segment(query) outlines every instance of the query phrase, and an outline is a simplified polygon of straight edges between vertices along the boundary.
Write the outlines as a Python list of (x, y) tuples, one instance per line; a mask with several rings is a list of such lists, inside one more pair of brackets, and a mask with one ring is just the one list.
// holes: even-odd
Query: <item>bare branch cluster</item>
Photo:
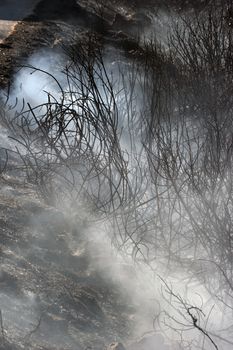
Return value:
[[(48, 72), (40, 71), (51, 78), (57, 87), (54, 94), (47, 92), (47, 102), (35, 107), (28, 105), (11, 120), (10, 126), (16, 146), (15, 152), (20, 160), (19, 169), (29, 181), (36, 185), (39, 194), (50, 204), (55, 204), (62, 199), (75, 206), (81, 202), (101, 217), (106, 216), (110, 219), (114, 242), (120, 249), (145, 262), (154, 270), (155, 266), (170, 268), (171, 274), (181, 271), (188, 284), (193, 279), (202, 284), (213, 299), (232, 312), (233, 284), (233, 128), (232, 111), (233, 71), (232, 28), (228, 20), (230, 7), (218, 2), (218, 6), (210, 6), (202, 12), (180, 20), (174, 27), (169, 37), (169, 47), (166, 51), (153, 40), (145, 45), (145, 64), (131, 66), (130, 75), (121, 77), (122, 90), (116, 90), (116, 85), (107, 71), (101, 54), (92, 40), (84, 46), (75, 47), (67, 50), (68, 63), (63, 72), (65, 84), (61, 84), (59, 80)], [(196, 329), (209, 340), (213, 347), (218, 349), (212, 337), (199, 322), (203, 314), (202, 309), (186, 302), (168, 287), (167, 292), (179, 303), (188, 326)], [(38, 71), (34, 66), (27, 69)]]

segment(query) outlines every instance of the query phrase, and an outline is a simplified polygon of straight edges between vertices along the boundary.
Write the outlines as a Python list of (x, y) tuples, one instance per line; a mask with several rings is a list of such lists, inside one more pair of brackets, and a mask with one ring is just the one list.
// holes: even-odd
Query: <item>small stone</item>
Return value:
[(118, 342), (114, 342), (112, 343), (108, 346), (108, 350), (126, 350), (123, 344)]

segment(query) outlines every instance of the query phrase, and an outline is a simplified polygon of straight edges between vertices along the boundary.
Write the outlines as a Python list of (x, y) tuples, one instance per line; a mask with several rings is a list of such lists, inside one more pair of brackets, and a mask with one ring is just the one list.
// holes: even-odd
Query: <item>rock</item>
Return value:
[(108, 350), (126, 350), (126, 349), (122, 343), (116, 342), (111, 343), (108, 347)]

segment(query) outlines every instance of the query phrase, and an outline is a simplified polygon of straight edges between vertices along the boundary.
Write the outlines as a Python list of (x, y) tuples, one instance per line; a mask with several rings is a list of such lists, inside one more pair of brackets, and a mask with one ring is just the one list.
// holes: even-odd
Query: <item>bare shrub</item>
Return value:
[[(124, 244), (131, 243), (134, 248), (129, 251), (135, 259), (144, 260), (153, 270), (157, 266), (167, 267), (173, 276), (180, 272), (184, 277), (188, 287), (190, 281), (198, 281), (203, 286), (220, 309), (224, 308), (227, 315), (232, 317), (232, 274), (233, 270), (232, 257), (232, 197), (232, 129), (232, 72), (232, 29), (226, 21), (227, 9), (223, 3), (214, 4), (192, 17), (182, 18), (170, 34), (168, 51), (164, 50), (151, 40), (145, 49), (147, 54), (144, 75), (141, 84), (144, 105), (140, 116), (141, 126), (141, 140), (147, 161), (143, 163), (146, 169), (147, 179), (147, 187), (143, 195), (131, 211), (120, 217), (120, 231), (126, 233), (122, 238)], [(223, 337), (216, 332), (215, 336), (226, 344), (231, 344), (230, 336), (231, 324), (228, 329), (229, 333)], [(186, 313), (194, 327), (198, 324), (187, 306)], [(184, 305), (182, 297), (179, 302)], [(212, 345), (217, 348), (213, 340)]]
[(58, 93), (55, 95), (47, 94), (47, 101), (39, 106), (33, 107), (29, 105), (12, 119), (15, 132), (14, 140), (18, 143), (17, 151), (22, 163), (28, 180), (36, 185), (39, 193), (48, 203), (56, 203), (56, 196), (65, 198), (70, 196), (75, 202), (81, 198), (100, 212), (113, 211), (123, 203), (127, 195), (127, 170), (124, 155), (120, 146), (120, 130), (118, 130), (118, 111), (112, 85), (104, 66), (101, 54), (93, 49), (93, 43), (85, 46), (67, 50), (69, 62), (63, 72), (66, 83), (64, 88), (56, 78), (49, 73), (33, 67), (26, 67), (30, 70), (39, 71), (51, 77), (56, 82)]
[[(59, 93), (52, 95), (48, 93), (46, 103), (35, 107), (29, 106), (14, 118), (15, 140), (18, 144), (17, 153), (21, 160), (21, 169), (28, 180), (36, 185), (39, 193), (49, 204), (56, 204), (61, 198), (75, 204), (81, 201), (100, 215), (107, 215), (112, 224), (111, 228), (115, 244), (136, 260), (143, 260), (154, 272), (157, 266), (171, 275), (183, 274), (188, 287), (191, 280), (198, 281), (206, 290), (214, 301), (232, 313), (233, 258), (232, 241), (233, 216), (232, 155), (233, 136), (232, 131), (232, 28), (226, 23), (226, 8), (219, 5), (216, 9), (213, 5), (191, 18), (182, 18), (181, 23), (175, 26), (170, 36), (168, 52), (151, 40), (145, 49), (145, 66), (134, 66), (126, 84), (123, 78), (123, 97), (118, 101), (114, 84), (107, 73), (101, 54), (93, 49), (93, 41), (86, 46), (68, 50), (69, 63), (64, 71), (66, 82), (65, 87), (54, 77)], [(170, 293), (183, 308), (187, 325), (196, 328), (217, 348), (212, 335), (199, 325), (198, 321), (203, 315), (205, 304), (202, 309), (187, 303), (169, 289)], [(122, 132), (127, 133), (129, 148), (122, 147)], [(123, 129), (119, 122), (119, 112), (123, 121)], [(232, 330), (231, 324), (227, 330)]]

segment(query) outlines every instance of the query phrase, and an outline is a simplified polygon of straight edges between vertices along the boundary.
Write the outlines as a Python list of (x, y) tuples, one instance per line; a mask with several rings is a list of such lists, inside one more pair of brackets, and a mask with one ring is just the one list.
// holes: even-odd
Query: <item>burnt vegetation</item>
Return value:
[[(47, 71), (40, 71), (53, 80), (57, 93), (47, 93), (47, 101), (37, 106), (26, 105), (12, 117), (12, 109), (3, 108), (2, 118), (10, 133), (15, 146), (14, 150), (2, 150), (2, 176), (17, 171), (18, 175), (34, 186), (39, 196), (50, 206), (59, 206), (61, 201), (77, 211), (82, 207), (95, 216), (95, 220), (111, 224), (111, 239), (120, 251), (145, 264), (158, 275), (158, 266), (174, 277), (177, 271), (181, 273), (188, 288), (192, 281), (197, 282), (225, 315), (227, 326), (225, 330), (209, 328), (211, 312), (207, 315), (202, 297), (199, 305), (195, 305), (177, 292), (162, 278), (163, 298), (170, 311), (165, 311), (156, 319), (154, 327), (167, 326), (180, 336), (180, 348), (189, 349), (202, 345), (207, 349), (228, 349), (232, 346), (233, 272), (233, 130), (232, 120), (233, 60), (232, 10), (229, 4), (212, 2), (201, 11), (186, 16), (182, 15), (170, 31), (166, 49), (155, 40), (147, 41), (143, 47), (143, 60), (133, 62), (129, 73), (119, 71), (118, 83), (108, 72), (95, 38), (91, 36), (88, 43), (66, 49), (67, 64), (63, 71), (65, 86)], [(193, 332), (194, 339), (184, 340), (184, 332)], [(28, 71), (39, 72), (39, 68), (27, 66)], [(0, 319), (0, 330), (4, 339), (4, 330)]]

